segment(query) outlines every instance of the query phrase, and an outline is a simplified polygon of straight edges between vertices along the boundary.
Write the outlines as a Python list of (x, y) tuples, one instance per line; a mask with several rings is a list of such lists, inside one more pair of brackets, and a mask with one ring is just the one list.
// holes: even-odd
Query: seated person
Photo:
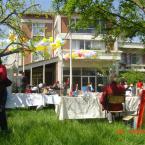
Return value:
[(44, 85), (42, 90), (42, 94), (48, 94), (49, 90), (48, 86), (45, 84)]
[(60, 86), (59, 81), (57, 81), (53, 84), (52, 88), (55, 90), (59, 90), (60, 88)]
[[(113, 80), (111, 83), (103, 88), (103, 92), (101, 98), (100, 97), (100, 102), (102, 105), (104, 110), (107, 110), (108, 109), (107, 102), (107, 97), (112, 95), (117, 96), (125, 94), (125, 89), (122, 85), (118, 85), (116, 81)], [(122, 110), (123, 108), (123, 107), (122, 103), (118, 103), (120, 104), (109, 104), (109, 110), (116, 111)], [(112, 124), (112, 115), (109, 111), (107, 116), (110, 124), (111, 122)]]
[(29, 85), (27, 85), (25, 91), (25, 93), (32, 93), (31, 86)]
[(76, 83), (73, 90), (73, 96), (76, 96), (74, 97), (78, 96), (78, 90), (79, 92), (78, 87), (78, 83)]
[(38, 87), (34, 86), (33, 86), (31, 90), (32, 90), (32, 93), (38, 93)]

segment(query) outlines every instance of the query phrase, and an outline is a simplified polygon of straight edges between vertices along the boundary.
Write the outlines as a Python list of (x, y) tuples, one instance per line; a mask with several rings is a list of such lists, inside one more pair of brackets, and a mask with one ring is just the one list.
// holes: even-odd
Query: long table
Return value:
[(35, 106), (45, 106), (47, 104), (59, 104), (60, 102), (60, 96), (59, 98), (58, 94), (50, 95), (46, 95), (38, 93), (27, 93), (29, 94), (23, 93), (17, 93), (13, 94), (9, 94), (7, 99), (6, 108), (18, 108), (22, 107)]
[[(35, 106), (39, 107), (40, 106), (44, 106), (47, 104), (54, 104), (55, 106), (55, 110), (59, 118), (59, 120), (70, 119), (74, 119), (101, 118), (105, 118), (105, 111), (102, 111), (102, 105), (101, 105), (99, 100), (101, 95), (101, 93), (90, 93), (89, 96), (69, 97), (63, 96), (61, 97), (56, 94), (54, 95), (46, 95), (38, 93), (33, 93), (27, 94), (21, 93), (18, 93), (14, 94), (8, 95), (7, 103), (6, 104), (6, 108), (18, 108), (22, 107)], [(137, 111), (139, 103), (140, 103), (140, 97), (134, 97), (126, 97), (126, 102), (125, 106), (127, 111)]]
[[(59, 120), (70, 119), (79, 119), (96, 118), (105, 118), (105, 111), (102, 110), (102, 105), (101, 105), (99, 100), (101, 95), (101, 93), (90, 93), (89, 96), (71, 97), (65, 97), (67, 96), (61, 97), (61, 99), (60, 104), (56, 105), (56, 113), (58, 114)], [(140, 97), (126, 97), (125, 106), (127, 111), (129, 111), (133, 112), (137, 111), (139, 103), (140, 103)]]
[(89, 96), (72, 97), (68, 97), (64, 96), (65, 97), (61, 97), (61, 101), (59, 105), (56, 105), (56, 113), (58, 114), (59, 120), (70, 119), (76, 119), (93, 118), (105, 118), (105, 111), (102, 111), (102, 107), (100, 103), (99, 102), (99, 94), (97, 98), (95, 95), (90, 94)]

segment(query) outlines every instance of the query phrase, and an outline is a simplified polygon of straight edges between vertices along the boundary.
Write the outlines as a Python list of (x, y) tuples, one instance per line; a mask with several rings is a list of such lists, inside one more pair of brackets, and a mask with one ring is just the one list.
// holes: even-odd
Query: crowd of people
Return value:
[[(117, 82), (113, 80), (109, 85), (103, 86), (102, 93), (102, 95), (100, 99), (100, 103), (102, 104), (104, 111), (106, 108), (106, 100), (107, 96), (112, 95), (120, 95), (124, 94), (125, 96), (129, 96), (140, 95), (144, 87), (143, 83), (140, 79), (136, 84), (131, 83), (128, 85), (126, 81), (125, 81), (118, 83)], [(48, 94), (52, 94), (56, 93), (60, 95), (65, 95), (63, 96), (69, 95), (68, 90), (70, 91), (69, 89), (69, 85), (70, 81), (68, 77), (64, 82), (62, 86), (59, 81), (55, 81), (53, 85), (49, 86), (45, 84), (41, 83), (37, 86), (32, 86), (28, 83), (28, 79), (26, 75), (25, 77), (25, 73), (22, 73), (22, 76), (20, 86), (20, 92), (23, 93), (37, 93)], [(11, 85), (13, 83), (8, 79), (7, 75), (7, 71), (6, 68), (2, 63), (1, 58), (0, 61), (0, 126), (2, 131), (7, 131), (8, 129), (6, 113), (5, 108), (7, 97), (7, 87)], [(80, 91), (83, 92), (94, 92), (95, 90), (91, 82), (86, 85), (84, 91), (82, 86), (81, 90), (79, 90), (79, 86), (78, 82), (76, 82), (71, 91), (72, 91), (72, 96), (78, 96)], [(111, 104), (111, 110), (118, 110), (123, 108), (122, 104)], [(111, 114), (108, 114), (108, 119), (111, 123), (112, 122), (112, 118)]]
[[(119, 83), (118, 84), (116, 80), (112, 80), (110, 84), (109, 84), (104, 87), (102, 92), (103, 92), (101, 97), (100, 98), (100, 103), (102, 104), (103, 110), (107, 110), (107, 116), (109, 123), (112, 123), (113, 117), (111, 112), (115, 111), (118, 112), (116, 111), (120, 112), (118, 111), (126, 109), (122, 107), (124, 107), (124, 104), (122, 103), (109, 103), (108, 105), (108, 97), (111, 96), (122, 96), (127, 97), (127, 96), (131, 97), (134, 96), (138, 95), (136, 96), (141, 96), (143, 88), (144, 88), (143, 82), (140, 80), (135, 84), (137, 85), (133, 85), (133, 84), (132, 82), (129, 86), (126, 81), (123, 81)], [(108, 107), (109, 105), (109, 109)], [(110, 111), (108, 110), (112, 110)], [(125, 101), (124, 102), (125, 104)]]
[[(55, 81), (53, 85), (49, 85), (49, 86), (45, 84), (41, 83), (37, 86), (32, 86), (29, 84), (28, 83), (28, 79), (25, 75), (25, 73), (22, 73), (22, 76), (20, 86), (20, 92), (23, 93), (40, 93), (49, 94), (51, 91), (51, 93), (55, 91), (55, 93), (56, 91), (59, 95), (60, 93), (65, 96), (70, 94), (69, 93), (68, 91), (69, 89), (69, 82), (70, 84), (69, 78), (66, 79), (63, 84), (59, 84), (61, 83), (59, 81)], [(132, 96), (139, 95), (143, 88), (143, 83), (140, 79), (137, 83), (138, 84), (132, 84), (134, 83), (127, 84), (126, 80), (119, 83), (124, 86), (125, 90), (125, 95), (128, 96)], [(93, 92), (96, 90), (93, 87), (92, 83), (90, 81), (86, 86), (82, 86), (81, 91), (79, 85), (77, 81), (73, 86), (72, 91), (72, 96), (77, 96), (81, 93), (80, 92), (84, 93), (85, 92)], [(102, 87), (103, 89), (103, 84)]]

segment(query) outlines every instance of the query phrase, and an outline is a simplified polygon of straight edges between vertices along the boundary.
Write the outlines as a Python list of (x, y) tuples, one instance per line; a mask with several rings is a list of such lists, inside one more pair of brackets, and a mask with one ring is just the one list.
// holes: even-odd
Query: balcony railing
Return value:
[(88, 28), (86, 29), (81, 29), (77, 30), (73, 29), (70, 31), (73, 33), (95, 33), (95, 29), (93, 28)]
[(122, 48), (137, 48), (141, 49), (145, 48), (145, 47), (142, 43), (128, 42), (118, 42), (119, 47)]
[(145, 64), (129, 64), (125, 66), (125, 68), (119, 70), (126, 71), (131, 70), (136, 71), (145, 72)]

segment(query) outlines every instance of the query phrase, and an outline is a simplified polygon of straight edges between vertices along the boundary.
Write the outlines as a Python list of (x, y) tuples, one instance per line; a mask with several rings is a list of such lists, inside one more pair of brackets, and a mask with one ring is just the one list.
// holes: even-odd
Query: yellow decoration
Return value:
[(50, 41), (46, 38), (44, 38), (43, 37), (42, 42), (47, 42)]
[(43, 51), (48, 47), (44, 46), (37, 46), (36, 49), (36, 51)]
[(52, 50), (56, 50), (57, 48), (55, 43), (51, 43)]
[(60, 43), (56, 43), (56, 48), (60, 48), (61, 46), (61, 44)]
[(53, 37), (49, 37), (49, 42), (53, 42)]
[(13, 42), (14, 41), (16, 40), (16, 35), (12, 33), (9, 35), (9, 40)]
[(76, 53), (72, 53), (72, 59), (76, 59), (78, 56)]
[(21, 37), (20, 40), (20, 41), (24, 43), (28, 41), (29, 40), (25, 37)]

